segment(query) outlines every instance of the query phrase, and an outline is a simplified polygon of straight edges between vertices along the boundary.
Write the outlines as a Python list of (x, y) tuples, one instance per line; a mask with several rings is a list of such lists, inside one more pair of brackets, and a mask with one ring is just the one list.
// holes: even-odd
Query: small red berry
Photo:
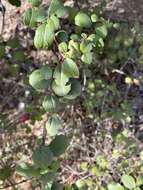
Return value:
[(19, 119), (20, 124), (21, 123), (25, 123), (28, 119), (29, 121), (29, 114), (27, 113), (25, 113), (21, 115)]

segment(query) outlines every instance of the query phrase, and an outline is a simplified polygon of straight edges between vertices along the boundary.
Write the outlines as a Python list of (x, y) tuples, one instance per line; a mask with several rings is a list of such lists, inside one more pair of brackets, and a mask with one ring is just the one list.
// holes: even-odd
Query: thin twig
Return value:
[(45, 145), (46, 137), (47, 132), (45, 127), (43, 127), (42, 142), (41, 145), (44, 146)]
[[(31, 177), (30, 179), (26, 179), (19, 182), (12, 184), (15, 186), (19, 185), (20, 184), (24, 183), (32, 179)], [(6, 189), (10, 187), (12, 187), (12, 185), (5, 185), (4, 187), (0, 187), (0, 189)]]

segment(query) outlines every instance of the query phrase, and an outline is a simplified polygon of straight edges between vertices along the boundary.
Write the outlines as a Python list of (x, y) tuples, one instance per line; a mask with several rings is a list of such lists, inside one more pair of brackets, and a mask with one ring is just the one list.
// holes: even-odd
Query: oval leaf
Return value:
[(43, 67), (32, 72), (30, 76), (29, 77), (29, 82), (31, 86), (37, 90), (39, 90), (47, 88), (49, 86), (50, 82), (49, 80), (51, 79), (52, 75), (52, 71), (50, 67), (46, 65), (47, 66), (43, 66)]
[(41, 146), (41, 147), (36, 148), (34, 152), (32, 157), (34, 162), (36, 165), (37, 166), (41, 168), (45, 168), (47, 167), (52, 163), (53, 159), (53, 154), (51, 150), (50, 151), (49, 147), (45, 146)]
[(65, 43), (67, 42), (63, 42), (59, 44), (58, 47), (59, 51), (62, 53), (63, 53), (67, 52), (68, 48), (67, 44)]
[(136, 187), (136, 184), (134, 178), (132, 176), (124, 174), (121, 178), (121, 180), (125, 187), (129, 189), (132, 189)]
[(34, 44), (37, 49), (44, 48), (49, 48), (49, 46), (51, 46), (53, 42), (54, 38), (54, 34), (53, 27), (50, 28), (49, 26), (49, 22), (48, 24), (45, 23), (41, 25), (37, 28), (34, 39)]
[(87, 28), (91, 27), (92, 23), (90, 17), (86, 14), (81, 12), (77, 14), (75, 18), (75, 24), (78, 26)]
[(80, 97), (81, 91), (81, 85), (79, 81), (75, 79), (73, 79), (69, 82), (71, 82), (71, 89), (68, 95), (67, 94), (64, 98), (71, 100), (77, 98), (79, 95)]
[(67, 57), (62, 65), (62, 69), (63, 73), (69, 77), (69, 78), (72, 77), (70, 78), (75, 78), (79, 77), (79, 70), (76, 64), (72, 59), (68, 58)]
[(4, 167), (0, 169), (0, 180), (3, 181), (4, 181), (10, 177), (12, 173), (12, 170), (10, 166), (4, 166)]
[(42, 9), (30, 8), (24, 12), (23, 16), (23, 20), (24, 24), (31, 27), (35, 27), (37, 24), (37, 22), (39, 22), (43, 21), (45, 17), (44, 13)]
[(58, 183), (59, 182), (54, 182), (52, 185), (51, 190), (63, 190), (63, 185)]
[(118, 183), (116, 184), (112, 183), (114, 184), (109, 184), (108, 186), (108, 190), (124, 190), (124, 187)]
[(57, 85), (55, 81), (53, 81), (52, 86), (52, 88), (55, 94), (59, 96), (63, 96), (67, 95), (70, 91), (71, 89), (71, 85), (70, 84), (68, 85)]
[(57, 111), (58, 105), (59, 107), (59, 102), (57, 97), (55, 96), (47, 96), (49, 97), (45, 97), (42, 106), (43, 104), (43, 108), (48, 112), (53, 112)]
[(40, 176), (40, 169), (36, 168), (32, 165), (25, 163), (23, 163), (19, 165), (16, 167), (16, 169), (17, 174), (21, 175), (19, 176), (28, 177), (36, 177)]
[(61, 121), (57, 115), (53, 115), (53, 116), (49, 118), (48, 122), (46, 124), (47, 133), (51, 136), (53, 136), (57, 135), (58, 132), (62, 125)]
[[(41, 175), (39, 179), (42, 183), (42, 184), (47, 185), (45, 184), (49, 183), (53, 181), (55, 177), (55, 173), (53, 172), (48, 172), (45, 174)], [(51, 189), (52, 188), (48, 189), (51, 190)]]
[(60, 86), (65, 85), (69, 80), (69, 79), (63, 72), (61, 68), (62, 67), (58, 65), (55, 69), (53, 76), (54, 80), (55, 78), (55, 83)]
[(69, 144), (69, 141), (67, 137), (63, 135), (58, 135), (60, 136), (56, 136), (54, 140), (51, 142), (49, 146), (51, 151), (53, 152), (54, 156), (58, 157), (59, 156), (64, 153), (67, 148)]
[(64, 8), (63, 0), (52, 0), (48, 11), (49, 16), (53, 14), (56, 14), (59, 18), (64, 16), (65, 15), (67, 11), (65, 7)]
[(54, 30), (58, 30), (60, 27), (60, 22), (58, 17), (54, 15), (53, 14), (50, 18), (54, 25)]
[(8, 2), (12, 5), (16, 6), (17, 7), (21, 6), (21, 1), (19, 0), (8, 0)]
[(106, 37), (108, 32), (105, 24), (96, 28), (96, 34), (100, 36), (101, 38), (105, 38)]

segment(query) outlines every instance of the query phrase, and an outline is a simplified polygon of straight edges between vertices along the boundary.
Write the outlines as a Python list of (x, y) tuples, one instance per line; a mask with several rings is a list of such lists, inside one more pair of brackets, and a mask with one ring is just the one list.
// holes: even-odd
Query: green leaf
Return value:
[[(42, 175), (42, 177), (41, 175), (39, 179), (42, 183), (42, 184), (46, 185), (47, 183), (52, 182), (55, 178), (55, 173), (50, 171), (51, 172), (47, 172), (47, 173)], [(50, 188), (50, 190), (51, 190), (51, 189)]]
[(19, 7), (21, 6), (21, 1), (19, 0), (8, 0), (9, 3), (14, 6)]
[(71, 100), (77, 98), (79, 95), (80, 97), (81, 91), (81, 85), (79, 81), (75, 79), (72, 79), (70, 80), (71, 84), (71, 89), (68, 95), (67, 94), (64, 98)]
[(45, 15), (43, 11), (43, 9), (31, 8), (30, 8), (24, 12), (23, 16), (23, 20), (24, 24), (31, 27), (35, 27), (37, 24), (37, 22), (41, 22), (45, 19)]
[(32, 72), (30, 76), (29, 77), (29, 82), (31, 86), (37, 90), (46, 89), (48, 86), (49, 88), (50, 82), (51, 77), (52, 79), (52, 72), (51, 68), (47, 65), (43, 66), (43, 67)]
[(44, 48), (48, 48), (52, 45), (54, 38), (55, 35), (54, 34), (53, 27), (50, 27), (50, 25), (48, 22), (47, 24), (45, 23), (41, 25), (37, 28), (34, 39), (34, 44), (37, 49)]
[(32, 4), (32, 6), (38, 7), (42, 2), (42, 0), (28, 0), (28, 2)]
[(80, 50), (80, 48), (79, 43), (73, 40), (70, 40), (69, 43), (68, 49), (69, 47), (69, 49), (73, 49), (77, 51), (78, 53)]
[(143, 185), (143, 176), (138, 176), (136, 180), (137, 187), (138, 186), (139, 186)]
[(2, 59), (5, 55), (5, 46), (2, 44), (0, 44), (0, 59)]
[(64, 16), (67, 12), (66, 8), (64, 7), (63, 0), (52, 0), (49, 8), (48, 13), (49, 16), (53, 14), (55, 14), (60, 18)]
[(49, 65), (44, 65), (46, 66), (43, 66), (39, 69), (43, 78), (46, 80), (48, 80), (52, 78), (53, 71), (52, 70)]
[(126, 188), (131, 189), (135, 188), (136, 186), (136, 184), (134, 178), (132, 176), (124, 174), (121, 178), (121, 182), (123, 183)]
[(59, 184), (58, 182), (54, 182), (52, 185), (51, 190), (63, 190), (63, 185)]
[(113, 184), (108, 184), (108, 190), (124, 190), (124, 187), (118, 183), (111, 183)]
[(68, 57), (75, 60), (79, 59), (80, 55), (81, 57), (80, 47), (79, 43), (74, 41), (75, 40), (70, 40), (69, 43), (68, 48), (70, 50), (66, 53), (66, 57)]
[(38, 167), (42, 168), (46, 168), (52, 163), (53, 159), (53, 154), (49, 147), (47, 146), (41, 146), (37, 148), (36, 148), (34, 152), (32, 157), (35, 165)]
[(43, 190), (51, 190), (52, 183), (51, 185), (51, 183), (47, 183), (44, 188)]
[(8, 166), (6, 166), (0, 169), (0, 180), (4, 181), (10, 177), (12, 173), (12, 169)]
[(16, 170), (17, 174), (21, 175), (19, 176), (28, 177), (39, 177), (40, 175), (40, 169), (39, 168), (35, 168), (34, 166), (27, 163), (22, 163), (16, 167)]
[(79, 70), (76, 64), (72, 59), (68, 58), (67, 57), (64, 61), (64, 63), (62, 65), (62, 69), (65, 75), (66, 75), (70, 78), (75, 78), (79, 77)]
[(137, 187), (132, 190), (141, 190), (141, 188)]
[(81, 43), (80, 46), (80, 51), (83, 53), (88, 53), (92, 51), (93, 47), (93, 43), (90, 43), (86, 41), (85, 41)]
[(18, 64), (12, 64), (10, 65), (9, 66), (9, 70), (12, 76), (18, 76), (19, 74), (20, 69), (20, 65)]
[(47, 20), (47, 28), (54, 33), (56, 29), (56, 27), (53, 20), (50, 18)]
[(60, 22), (58, 17), (54, 15), (51, 15), (50, 19), (51, 19), (54, 25), (54, 30), (58, 30), (60, 27)]
[(98, 20), (98, 16), (96, 14), (92, 14), (91, 17), (92, 22), (97, 22)]
[(57, 85), (55, 81), (53, 81), (52, 86), (52, 88), (55, 94), (59, 96), (64, 96), (68, 94), (71, 89), (71, 85), (70, 84), (66, 85), (62, 84), (61, 85)]
[(69, 185), (68, 185), (64, 187), (64, 190), (73, 190), (73, 188)]
[(80, 41), (80, 36), (76, 34), (71, 34), (70, 39), (74, 41)]
[(76, 181), (76, 185), (79, 189), (83, 189), (84, 190), (86, 186), (85, 180), (79, 179)]
[(66, 75), (63, 71), (60, 65), (58, 65), (55, 70), (54, 73), (53, 77), (55, 80), (54, 82), (53, 80), (52, 87), (52, 88), (55, 94), (59, 96), (64, 96), (68, 94), (71, 88), (71, 85), (66, 83), (69, 81), (68, 75), (67, 77)]
[(106, 158), (103, 154), (99, 154), (96, 158), (97, 165), (104, 170), (108, 168), (109, 166), (108, 160)]
[(69, 141), (67, 137), (63, 135), (58, 135), (60, 136), (56, 136), (54, 140), (51, 142), (49, 146), (51, 151), (53, 152), (54, 156), (58, 157), (64, 153), (67, 148), (69, 144)]
[(49, 118), (47, 123), (46, 124), (47, 133), (51, 136), (53, 136), (57, 135), (58, 132), (62, 125), (61, 121), (57, 115), (53, 115), (53, 116)]
[(92, 62), (93, 57), (93, 53), (92, 52), (88, 52), (88, 53), (83, 54), (81, 58), (81, 59), (84, 63), (91, 64)]
[(53, 76), (54, 80), (55, 78), (55, 83), (60, 86), (65, 85), (69, 80), (69, 78), (64, 74), (62, 69), (60, 65), (58, 65), (55, 69)]
[(55, 96), (46, 96), (44, 99), (43, 104), (42, 104), (44, 109), (48, 112), (56, 112), (58, 110), (59, 104), (58, 98)]
[(50, 169), (55, 172), (57, 172), (60, 167), (60, 162), (58, 160), (54, 160), (50, 166)]
[[(14, 38), (8, 40), (7, 42), (7, 46), (9, 46), (14, 49), (15, 48), (19, 47), (20, 44), (19, 41), (18, 37), (14, 37)], [(0, 49), (1, 49), (1, 48), (0, 47)]]
[(59, 51), (62, 53), (66, 53), (68, 51), (68, 47), (66, 42), (63, 42), (59, 44), (58, 47)]
[(23, 17), (23, 21), (25, 25), (30, 26), (32, 27), (36, 25), (35, 16), (32, 20), (32, 8), (30, 8), (24, 12)]
[(106, 37), (108, 32), (105, 24), (96, 28), (96, 34), (100, 36), (101, 38), (105, 38)]
[(78, 26), (82, 27), (87, 28), (91, 27), (92, 23), (90, 17), (86, 14), (81, 12), (77, 14), (75, 18), (75, 24)]
[(16, 50), (18, 51), (14, 51), (13, 54), (13, 59), (16, 61), (24, 61), (25, 57), (24, 52), (21, 50)]
[(77, 15), (78, 11), (78, 10), (74, 8), (76, 7), (70, 7), (68, 6), (66, 7), (67, 9), (69, 22), (74, 23), (75, 16)]
[(96, 35), (94, 34), (92, 34), (88, 36), (87, 40), (93, 42), (95, 41)]

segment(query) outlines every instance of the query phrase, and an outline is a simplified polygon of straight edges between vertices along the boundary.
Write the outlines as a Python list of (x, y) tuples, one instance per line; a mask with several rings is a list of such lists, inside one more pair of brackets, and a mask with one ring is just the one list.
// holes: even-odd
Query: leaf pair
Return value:
[(66, 136), (60, 135), (58, 136), (56, 136), (52, 141), (49, 146), (43, 145), (45, 146), (41, 146), (35, 149), (35, 150), (32, 157), (34, 162), (34, 165), (38, 168), (42, 168), (46, 170), (50, 165), (51, 167), (52, 162), (53, 162), (55, 157), (59, 157), (60, 155), (64, 153), (68, 146), (69, 141), (68, 140)]
[(59, 19), (54, 15), (52, 15), (47, 21), (47, 22), (42, 24), (37, 28), (34, 39), (34, 44), (37, 49), (44, 48), (49, 48), (52, 44), (54, 40), (55, 36), (55, 32), (60, 26)]
[[(16, 169), (18, 174), (25, 177), (35, 177), (39, 179), (42, 183), (46, 183), (54, 180), (55, 174), (55, 170), (53, 166), (55, 166), (55, 161), (54, 162), (55, 157), (59, 157), (60, 155), (64, 153), (68, 146), (69, 142), (68, 138), (66, 136), (60, 135), (58, 136), (56, 136), (49, 146), (44, 145), (44, 146), (37, 147), (34, 152), (32, 157), (33, 159), (34, 164), (23, 163), (19, 165), (18, 165)], [(52, 165), (53, 163), (54, 165)]]
[(54, 80), (52, 84), (52, 88), (56, 95), (60, 96), (64, 96), (68, 94), (70, 92), (71, 88), (71, 84), (69, 83), (68, 83), (70, 78), (75, 78), (79, 77), (79, 72), (78, 68), (76, 64), (72, 59), (68, 58), (66, 58), (62, 64), (61, 65), (60, 67), (59, 64), (56, 68), (53, 76), (55, 80)]
[[(50, 116), (46, 124), (46, 128), (47, 132), (50, 136), (54, 136), (58, 134), (58, 132), (62, 125), (60, 118), (55, 114), (51, 115), (53, 116)], [(57, 112), (59, 107), (59, 101), (57, 97), (55, 96), (48, 96), (46, 97), (45, 97), (43, 102), (43, 106), (46, 111), (50, 113)]]

